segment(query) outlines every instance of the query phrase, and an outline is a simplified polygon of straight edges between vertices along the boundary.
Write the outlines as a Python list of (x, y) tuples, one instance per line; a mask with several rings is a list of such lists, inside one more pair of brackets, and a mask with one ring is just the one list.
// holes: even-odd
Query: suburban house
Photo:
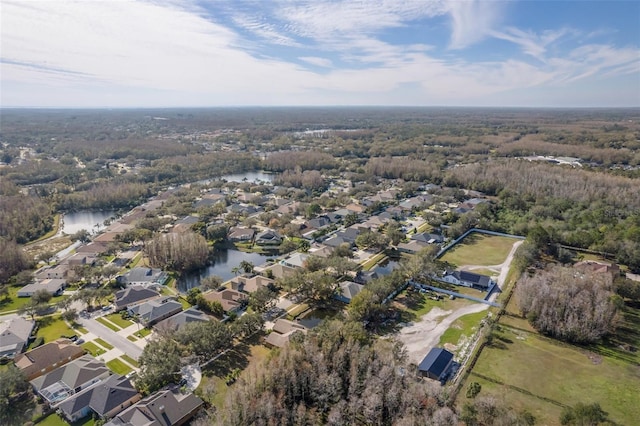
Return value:
[(364, 212), (366, 207), (362, 205), (352, 203), (346, 206), (345, 205), (345, 209), (349, 211), (351, 213), (358, 213), (356, 214), (362, 213)]
[(494, 284), (493, 280), (488, 276), (466, 271), (454, 271), (452, 272), (447, 272), (442, 279), (442, 281), (453, 284), (468, 287), (480, 288), (481, 289), (486, 290)]
[(35, 278), (39, 280), (52, 279), (64, 279), (70, 276), (71, 272), (71, 266), (68, 264), (57, 264), (59, 265), (51, 266), (47, 267), (40, 270), (34, 274)]
[(294, 268), (304, 268), (306, 260), (309, 256), (308, 254), (300, 253), (296, 253), (281, 261), (283, 265)]
[(171, 232), (176, 233), (184, 233), (192, 231), (192, 225), (196, 224), (200, 220), (198, 217), (189, 215), (177, 221), (171, 230)]
[(30, 382), (35, 392), (42, 396), (46, 400), (49, 405), (53, 406), (65, 400), (75, 394), (108, 377), (111, 373), (104, 362), (96, 360), (92, 355), (85, 355), (63, 365), (52, 371), (34, 379)]
[(102, 418), (112, 418), (126, 408), (137, 402), (141, 399), (140, 395), (128, 379), (122, 376), (112, 375), (107, 379), (81, 391), (59, 404), (57, 407), (59, 411), (68, 421), (72, 423), (85, 417), (93, 412)]
[(171, 297), (162, 297), (143, 302), (138, 304), (128, 306), (127, 311), (130, 316), (135, 318), (146, 327), (150, 326), (182, 311), (182, 304)]
[(402, 242), (397, 245), (398, 251), (406, 253), (413, 254), (417, 253), (424, 248), (428, 246), (428, 244), (420, 241), (412, 240), (407, 243)]
[(281, 244), (283, 239), (276, 231), (272, 230), (267, 230), (260, 233), (256, 236), (255, 243), (259, 245), (277, 245)]
[(422, 232), (424, 233), (413, 234), (409, 239), (427, 244), (439, 244), (444, 242), (444, 238), (441, 234)]
[(234, 277), (230, 282), (232, 290), (248, 293), (252, 293), (256, 291), (261, 287), (264, 287), (275, 284), (275, 280), (259, 275), (255, 275), (251, 277), (241, 276)]
[(14, 357), (14, 362), (17, 368), (22, 371), (25, 377), (30, 381), (83, 355), (85, 351), (81, 346), (75, 345), (70, 339), (61, 338), (33, 349), (27, 352), (19, 354)]
[(21, 317), (16, 317), (0, 323), (0, 358), (4, 357), (13, 358), (17, 355), (22, 352), (27, 345), (32, 331), (35, 325), (34, 321), (28, 320)]
[(301, 324), (291, 321), (285, 319), (279, 318), (275, 322), (271, 333), (266, 337), (265, 342), (268, 345), (274, 347), (284, 347), (289, 342), (289, 338), (296, 332), (301, 332), (306, 334), (307, 328)]
[(66, 259), (66, 263), (72, 267), (77, 266), (82, 266), (86, 265), (93, 266), (97, 260), (96, 256), (92, 254), (82, 253), (76, 253)]
[(603, 273), (601, 274), (608, 273), (617, 276), (620, 274), (620, 267), (616, 264), (605, 262), (599, 261), (588, 260), (577, 262), (573, 267), (584, 272)]
[(95, 255), (99, 255), (108, 251), (108, 243), (103, 243), (92, 241), (92, 242), (82, 245), (76, 248), (76, 253), (79, 253)]
[(43, 290), (47, 292), (53, 296), (58, 296), (62, 294), (66, 285), (66, 280), (62, 279), (44, 279), (46, 280), (37, 281), (33, 283), (28, 284), (18, 290), (17, 295), (19, 297), (30, 297), (39, 290)]
[(431, 350), (420, 363), (418, 367), (418, 370), (422, 376), (443, 382), (448, 378), (454, 365), (453, 354), (445, 349), (439, 348), (432, 348)]
[(185, 424), (194, 417), (204, 404), (202, 400), (192, 393), (181, 393), (179, 389), (175, 386), (168, 389), (161, 390), (153, 394), (146, 397), (130, 407), (116, 415), (111, 421), (105, 424), (105, 426), (178, 426)]
[(212, 291), (203, 293), (204, 298), (209, 301), (216, 301), (221, 304), (225, 312), (238, 311), (242, 309), (248, 302), (248, 298), (246, 294), (232, 289), (224, 289), (220, 291)]
[(252, 241), (254, 237), (256, 232), (254, 229), (237, 227), (234, 227), (229, 230), (228, 240), (232, 242), (237, 242)]
[(128, 306), (159, 297), (159, 293), (153, 290), (140, 286), (131, 286), (119, 291), (115, 293), (114, 305), (116, 312), (127, 308)]
[(364, 287), (364, 285), (356, 283), (352, 281), (341, 281), (339, 288), (339, 292), (335, 295), (335, 299), (345, 303), (350, 303), (354, 296), (356, 296)]
[(168, 278), (167, 273), (159, 269), (144, 267), (135, 267), (126, 273), (117, 277), (116, 280), (120, 285), (138, 285), (142, 286), (159, 285), (163, 285)]
[[(276, 263), (266, 268), (261, 272), (265, 273), (267, 276), (271, 276), (275, 279), (283, 278), (294, 275), (296, 273), (295, 268), (290, 267), (279, 263)], [(255, 269), (258, 270), (258, 268)]]
[(157, 323), (154, 327), (158, 330), (165, 330), (178, 331), (185, 325), (192, 322), (205, 322), (211, 319), (204, 313), (193, 307), (178, 313)]

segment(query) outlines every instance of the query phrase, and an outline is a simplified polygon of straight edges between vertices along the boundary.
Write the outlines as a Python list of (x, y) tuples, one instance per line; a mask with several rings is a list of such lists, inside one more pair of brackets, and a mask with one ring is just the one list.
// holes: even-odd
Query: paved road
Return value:
[(101, 324), (94, 319), (90, 319), (78, 318), (79, 323), (91, 333), (109, 343), (131, 357), (137, 360), (142, 353), (142, 349), (134, 343)]

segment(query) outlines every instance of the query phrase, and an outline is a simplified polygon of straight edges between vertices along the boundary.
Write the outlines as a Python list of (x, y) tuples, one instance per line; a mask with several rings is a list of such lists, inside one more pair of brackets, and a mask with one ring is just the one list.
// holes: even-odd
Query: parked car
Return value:
[(84, 343), (85, 342), (84, 339), (80, 338), (76, 340), (75, 343), (76, 345), (80, 345)]

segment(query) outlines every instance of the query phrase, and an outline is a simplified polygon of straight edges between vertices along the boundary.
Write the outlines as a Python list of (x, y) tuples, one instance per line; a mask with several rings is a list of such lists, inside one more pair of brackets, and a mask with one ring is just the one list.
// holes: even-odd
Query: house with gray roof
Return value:
[(168, 274), (160, 269), (145, 267), (134, 267), (129, 271), (115, 278), (117, 282), (122, 285), (138, 285), (142, 286), (159, 285), (164, 285), (164, 284), (168, 278)]
[(203, 401), (191, 392), (182, 393), (175, 385), (167, 389), (164, 389), (146, 397), (127, 409), (121, 412), (109, 422), (104, 426), (179, 426), (184, 424), (194, 417), (204, 404)]
[(266, 344), (273, 347), (284, 347), (289, 341), (292, 334), (299, 332), (306, 334), (308, 329), (304, 326), (296, 322), (280, 318), (275, 321), (272, 331), (265, 339)]
[(273, 230), (266, 230), (256, 235), (255, 239), (255, 243), (259, 245), (277, 245), (281, 244), (282, 240), (282, 236), (277, 232)]
[(441, 234), (433, 233), (421, 232), (423, 233), (418, 233), (411, 235), (410, 239), (428, 244), (439, 244), (444, 242), (444, 238)]
[(0, 322), (0, 357), (14, 358), (17, 354), (21, 353), (28, 343), (32, 331), (35, 325), (35, 322), (21, 317), (16, 317), (9, 320)]
[(129, 380), (123, 376), (112, 375), (107, 379), (93, 385), (76, 394), (56, 406), (59, 411), (68, 421), (72, 423), (81, 419), (93, 413), (102, 418), (111, 418), (140, 400), (141, 396), (133, 386)]
[(447, 272), (442, 279), (442, 281), (461, 286), (479, 288), (485, 290), (489, 289), (490, 286), (494, 284), (493, 280), (488, 276), (467, 271), (454, 271), (452, 272)]
[(256, 231), (250, 228), (234, 227), (230, 229), (227, 237), (229, 241), (233, 242), (250, 241), (254, 238)]
[(449, 377), (455, 364), (452, 353), (442, 348), (433, 348), (425, 357), (418, 366), (418, 371), (425, 377), (443, 382)]
[(192, 322), (205, 322), (211, 319), (203, 312), (192, 307), (156, 323), (155, 328), (158, 330), (165, 330), (178, 331), (185, 325)]
[(334, 297), (340, 301), (348, 304), (364, 287), (364, 285), (356, 283), (352, 281), (342, 281), (340, 284), (338, 293)]
[(182, 311), (182, 304), (174, 299), (173, 297), (162, 297), (143, 302), (135, 305), (130, 305), (127, 309), (130, 316), (137, 318), (140, 323), (147, 327), (165, 319)]
[(115, 293), (114, 305), (116, 312), (127, 308), (128, 306), (140, 303), (144, 301), (159, 297), (159, 293), (153, 290), (140, 286), (135, 285), (119, 291)]
[(63, 401), (73, 395), (108, 377), (111, 373), (104, 362), (96, 360), (92, 355), (84, 355), (48, 373), (34, 379), (30, 382), (35, 392), (44, 398), (49, 405), (53, 406)]
[(62, 279), (43, 279), (26, 285), (19, 289), (17, 293), (17, 297), (30, 297), (38, 291), (43, 290), (52, 295), (53, 296), (58, 296), (62, 294), (66, 285), (66, 280)]

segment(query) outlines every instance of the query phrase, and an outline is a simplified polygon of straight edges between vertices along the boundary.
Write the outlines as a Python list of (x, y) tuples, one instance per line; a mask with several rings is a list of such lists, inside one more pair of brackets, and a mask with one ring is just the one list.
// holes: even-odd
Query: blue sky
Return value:
[(342, 105), (589, 107), (640, 106), (640, 1), (532, 1), (418, 0), (244, 0), (64, 1), (1, 0), (0, 99), (1, 107), (136, 107)]

